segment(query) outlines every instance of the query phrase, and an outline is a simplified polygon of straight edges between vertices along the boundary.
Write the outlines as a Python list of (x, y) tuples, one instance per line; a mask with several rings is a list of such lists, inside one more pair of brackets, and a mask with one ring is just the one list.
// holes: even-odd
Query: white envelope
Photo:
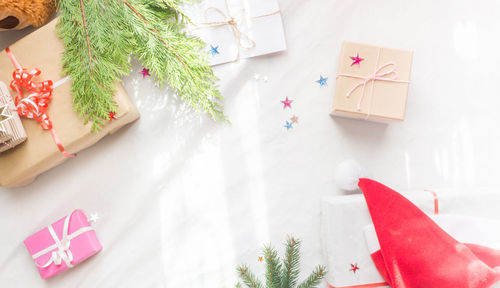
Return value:
[[(215, 65), (235, 61), (239, 59), (247, 58), (286, 50), (286, 45), (281, 15), (278, 4), (276, 0), (206, 0), (198, 4), (190, 6), (185, 12), (191, 20), (194, 23), (188, 27), (191, 32), (207, 43), (207, 51), (210, 56), (210, 64)], [(229, 24), (231, 17), (235, 20), (234, 24)], [(213, 47), (217, 53), (211, 53)]]
[[(372, 261), (363, 231), (372, 221), (364, 197), (360, 194), (353, 195), (329, 197), (323, 199), (321, 207), (321, 240), (328, 271), (327, 282), (334, 286), (338, 287), (385, 282), (378, 272)], [(500, 191), (484, 189), (479, 189), (473, 192), (469, 191), (465, 193), (449, 190), (434, 190), (438, 195), (439, 215), (454, 214), (500, 220), (500, 210), (497, 205), (500, 201)], [(434, 215), (434, 195), (428, 191), (413, 191), (408, 193), (402, 193), (428, 215)], [(355, 273), (351, 270), (351, 264), (356, 265), (360, 268)]]

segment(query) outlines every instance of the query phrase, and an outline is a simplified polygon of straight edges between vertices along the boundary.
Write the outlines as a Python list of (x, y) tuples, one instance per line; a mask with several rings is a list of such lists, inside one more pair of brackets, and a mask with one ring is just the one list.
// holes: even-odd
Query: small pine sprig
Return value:
[(326, 274), (326, 268), (322, 266), (317, 266), (310, 276), (302, 283), (296, 288), (317, 288), (321, 281), (325, 276)]
[[(246, 265), (242, 265), (237, 268), (237, 271), (240, 278), (245, 285), (250, 288), (262, 288), (263, 286), (259, 279), (257, 279), (255, 275), (250, 271)], [(241, 284), (239, 283), (238, 282), (237, 286)]]
[(269, 246), (264, 247), (264, 256), (266, 264), (266, 288), (281, 288), (281, 266), (279, 257), (276, 250)]
[[(312, 273), (304, 282), (297, 286), (297, 282), (300, 271), (299, 267), (300, 257), (300, 241), (290, 236), (287, 238), (285, 257), (282, 263), (276, 251), (272, 248), (268, 246), (264, 247), (263, 251), (266, 262), (266, 288), (316, 288), (325, 276), (327, 272), (325, 267), (318, 265)], [(242, 265), (237, 268), (238, 275), (242, 282), (249, 288), (263, 288), (261, 283), (249, 269), (247, 265)], [(236, 287), (241, 288), (241, 283), (237, 282)]]
[(300, 257), (300, 242), (290, 235), (287, 239), (285, 257), (283, 261), (282, 282), (281, 287), (293, 287), (297, 284), (298, 278), (300, 272), (299, 267), (300, 261), (299, 263)]

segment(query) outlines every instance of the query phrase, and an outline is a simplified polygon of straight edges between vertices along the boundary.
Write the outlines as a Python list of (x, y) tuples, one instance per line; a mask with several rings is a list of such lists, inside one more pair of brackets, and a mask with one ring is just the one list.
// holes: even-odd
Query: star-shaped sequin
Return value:
[(288, 130), (293, 128), (293, 126), (292, 122), (286, 121), (285, 125), (283, 126)]
[(294, 100), (289, 100), (287, 96), (286, 99), (280, 102), (284, 104), (283, 109), (284, 109), (288, 107), (288, 108), (292, 108), (291, 105), (293, 101)]
[(319, 87), (328, 86), (327, 83), (328, 78), (326, 76), (326, 78), (321, 75), (320, 74), (320, 79), (315, 81), (321, 86)]
[(298, 121), (299, 117), (295, 115), (293, 115), (290, 119), (293, 124), (298, 124)]
[(145, 68), (143, 68), (141, 72), (138, 72), (143, 75), (143, 79), (147, 77), (145, 76), (151, 76), (149, 72), (149, 69)]
[(350, 56), (352, 57), (350, 57), (352, 61), (353, 59), (353, 63), (350, 65), (352, 66), (356, 64), (359, 66), (361, 61), (365, 60), (363, 59), (365, 58), (360, 58), (359, 55), (359, 53), (357, 53), (356, 57)]
[(259, 257), (258, 260), (259, 262), (263, 262), (263, 257)]
[(111, 111), (110, 113), (109, 111), (109, 121), (111, 122), (113, 120), (117, 120), (116, 113)]
[(351, 267), (349, 270), (353, 272), (353, 273), (357, 273), (355, 272), (360, 269), (357, 264), (356, 262), (355, 264), (351, 264), (350, 263)]
[(0, 132), (6, 132), (6, 130), (4, 126), (4, 123), (12, 118), (12, 115), (6, 114), (8, 110), (9, 107), (8, 104), (4, 104), (6, 105), (0, 107)]
[(210, 45), (210, 52), (212, 56), (214, 56), (218, 54), (220, 54), (218, 50), (219, 46), (216, 46)]
[(92, 213), (89, 218), (89, 220), (90, 222), (95, 224), (100, 218), (97, 212), (96, 213)]

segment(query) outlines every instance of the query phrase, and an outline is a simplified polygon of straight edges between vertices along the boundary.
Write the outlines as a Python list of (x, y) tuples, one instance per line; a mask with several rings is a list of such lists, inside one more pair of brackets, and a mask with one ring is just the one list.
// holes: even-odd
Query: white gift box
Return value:
[[(339, 287), (386, 282), (380, 275), (372, 261), (365, 236), (366, 229), (371, 223), (371, 218), (364, 197), (360, 194), (352, 195), (329, 197), (323, 199), (321, 210), (321, 238), (323, 250), (329, 272), (327, 279), (328, 283), (335, 287)], [(433, 190), (437, 195), (439, 211), (439, 215), (456, 215), (478, 217), (494, 220), (500, 220), (500, 210), (497, 205), (500, 201), (500, 193), (485, 188), (463, 193), (450, 190)], [(402, 194), (430, 216), (435, 215), (435, 198), (430, 191), (414, 191)], [(350, 269), (352, 264), (360, 268), (354, 272)], [(446, 228), (442, 228), (450, 233)]]
[(207, 0), (195, 5), (191, 6), (185, 12), (190, 18), (193, 23), (188, 29), (207, 43), (207, 51), (210, 56), (210, 64), (215, 65), (235, 61), (239, 59), (268, 54), (286, 50), (286, 44), (280, 10), (276, 0)]

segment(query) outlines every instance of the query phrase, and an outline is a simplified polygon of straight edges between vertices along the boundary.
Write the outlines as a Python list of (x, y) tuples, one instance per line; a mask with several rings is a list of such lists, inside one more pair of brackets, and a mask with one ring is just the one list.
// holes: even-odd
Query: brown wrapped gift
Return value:
[(0, 81), (0, 153), (10, 149), (22, 143), (26, 140), (27, 136), (21, 121), (17, 112), (11, 96), (7, 87), (4, 83)]
[[(52, 100), (49, 104), (48, 114), (55, 130), (63, 145), (69, 153), (76, 153), (94, 144), (108, 134), (112, 134), (125, 125), (134, 121), (139, 118), (139, 112), (121, 85), (117, 83), (117, 91), (115, 97), (118, 107), (117, 120), (113, 120), (106, 124), (98, 134), (91, 132), (91, 123), (84, 125), (81, 119), (73, 109), (70, 89), (71, 81), (68, 81), (55, 89)], [(21, 118), (28, 137), (27, 141), (15, 148), (0, 154), (0, 186), (22, 186), (31, 182), (40, 174), (60, 164), (67, 159), (58, 149), (49, 131), (43, 130), (38, 122), (32, 119)], [(11, 50), (21, 65), (26, 69), (39, 68), (43, 71), (39, 79), (57, 81), (64, 77), (61, 73), (61, 58), (64, 48), (55, 31), (56, 20), (53, 21), (11, 46)], [(6, 82), (11, 80), (14, 67), (6, 53), (3, 50), (0, 54), (0, 79)]]
[(377, 121), (403, 121), (405, 117), (406, 103), (408, 91), (413, 52), (409, 51), (385, 48), (349, 42), (343, 42), (336, 84), (335, 95), (332, 115), (366, 119)]

